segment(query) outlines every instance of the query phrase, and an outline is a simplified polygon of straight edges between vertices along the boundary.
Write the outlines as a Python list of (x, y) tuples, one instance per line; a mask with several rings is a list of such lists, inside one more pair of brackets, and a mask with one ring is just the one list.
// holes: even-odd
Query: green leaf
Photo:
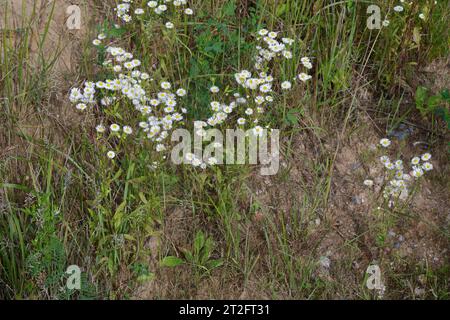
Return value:
[(416, 91), (415, 97), (416, 107), (419, 111), (423, 113), (424, 111), (424, 107), (427, 96), (427, 90), (425, 87), (419, 86)]
[(117, 28), (115, 27), (112, 28), (107, 31), (107, 33), (108, 35), (113, 38), (120, 38), (126, 33), (126, 29), (122, 27)]
[(191, 252), (187, 250), (184, 250), (183, 252), (186, 260), (191, 263), (195, 262), (194, 261), (194, 258)]
[(115, 229), (115, 230), (119, 230), (122, 224), (123, 215), (126, 207), (126, 201), (123, 201), (117, 208), (113, 217), (113, 222)]
[(449, 89), (444, 89), (446, 90), (441, 91), (441, 96), (444, 101), (450, 101), (450, 93)]
[(227, 17), (235, 16), (236, 6), (235, 1), (228, 1), (223, 7), (222, 12), (224, 16), (229, 16)]
[(123, 172), (121, 168), (119, 168), (119, 169), (116, 173), (112, 179), (112, 182), (118, 180), (122, 174)]
[(202, 264), (207, 262), (210, 257), (214, 247), (214, 242), (212, 238), (208, 238), (205, 242), (204, 246), (203, 251), (200, 258)]
[(0, 188), (8, 188), (12, 189), (21, 190), (27, 192), (31, 192), (33, 191), (29, 188), (25, 186), (16, 184), (6, 183), (0, 183)]
[(293, 125), (297, 125), (299, 121), (299, 119), (302, 114), (302, 110), (298, 109), (290, 109), (286, 115), (285, 120), (288, 124)]
[(443, 119), (443, 120), (447, 125), (447, 127), (450, 131), (450, 113), (448, 109), (446, 108), (440, 107), (435, 110), (435, 114), (439, 117)]
[(198, 231), (194, 240), (194, 252), (198, 254), (201, 250), (203, 247), (205, 243), (205, 237), (202, 231)]
[(215, 260), (212, 260), (208, 261), (208, 265), (207, 266), (209, 270), (211, 270), (219, 267), (223, 265), (223, 261), (219, 259)]
[(434, 95), (436, 96), (431, 96), (427, 101), (427, 112), (432, 111), (434, 111), (441, 103), (442, 102), (441, 97), (440, 95)]
[(210, 42), (208, 46), (205, 47), (204, 51), (207, 52), (212, 52), (216, 54), (223, 53), (223, 49), (222, 44), (221, 42)]
[(287, 11), (288, 5), (286, 4), (282, 4), (278, 5), (278, 6), (276, 10), (276, 14), (279, 18), (280, 17)]
[(184, 262), (183, 260), (177, 257), (173, 256), (166, 256), (160, 263), (160, 265), (163, 267), (176, 267), (183, 264)]
[(147, 273), (149, 274), (145, 274), (138, 276), (137, 280), (140, 282), (146, 282), (151, 281), (155, 279), (155, 274), (153, 273)]

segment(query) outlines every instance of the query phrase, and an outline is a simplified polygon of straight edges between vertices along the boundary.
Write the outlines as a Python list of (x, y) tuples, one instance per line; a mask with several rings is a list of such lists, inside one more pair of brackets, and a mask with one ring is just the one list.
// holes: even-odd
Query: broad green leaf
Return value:
[(419, 86), (416, 91), (415, 98), (416, 105), (417, 109), (423, 112), (424, 106), (427, 96), (427, 90), (425, 87)]
[(164, 267), (176, 267), (183, 264), (184, 262), (183, 260), (177, 257), (173, 256), (166, 256), (160, 263), (160, 265)]
[(201, 250), (203, 247), (205, 243), (205, 237), (202, 231), (198, 231), (194, 240), (194, 252), (198, 254)]
[(279, 17), (283, 15), (287, 10), (288, 6), (287, 4), (282, 4), (278, 5), (278, 6), (276, 10), (276, 15)]
[(428, 112), (433, 111), (441, 104), (442, 100), (440, 95), (434, 95), (436, 96), (431, 96), (427, 101), (427, 110)]

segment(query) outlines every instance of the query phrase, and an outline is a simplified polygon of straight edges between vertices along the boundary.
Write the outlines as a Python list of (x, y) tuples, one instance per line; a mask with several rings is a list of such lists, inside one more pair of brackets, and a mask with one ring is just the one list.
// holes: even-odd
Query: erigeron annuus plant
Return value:
[[(82, 88), (73, 88), (70, 93), (70, 101), (81, 111), (98, 106), (104, 122), (95, 125), (100, 139), (119, 139), (123, 144), (134, 139), (150, 142), (157, 153), (166, 153), (170, 151), (170, 135), (173, 130), (187, 125), (188, 108), (186, 98), (189, 93), (186, 87), (178, 86), (160, 77), (156, 79), (142, 68), (142, 62), (130, 52), (116, 45), (105, 45), (107, 57), (102, 67), (115, 76), (98, 82), (87, 81)], [(195, 130), (202, 130), (209, 127), (223, 129), (227, 127), (242, 129), (253, 135), (260, 136), (269, 126), (262, 123), (264, 114), (282, 93), (292, 89), (294, 84), (307, 82), (311, 77), (308, 72), (313, 66), (309, 57), (301, 57), (301, 69), (296, 79), (282, 79), (278, 81), (272, 74), (283, 59), (289, 60), (294, 57), (290, 47), (295, 43), (294, 39), (283, 37), (277, 32), (262, 29), (256, 35), (257, 45), (252, 68), (241, 70), (234, 75), (234, 84), (225, 91), (213, 84), (210, 88), (211, 101), (210, 106), (211, 116), (206, 119), (196, 119)], [(115, 8), (118, 19), (124, 24), (139, 23), (157, 20), (169, 31), (178, 27), (174, 21), (180, 21), (180, 16), (191, 17), (195, 12), (187, 6), (187, 0), (148, 1), (144, 7), (135, 7), (132, 0), (124, 1)], [(191, 153), (188, 160), (193, 166), (205, 168), (217, 164), (214, 158), (198, 159)], [(93, 46), (103, 46), (108, 36), (102, 32), (93, 42)], [(105, 152), (108, 158), (113, 159), (121, 152), (119, 143), (116, 149)], [(126, 124), (123, 119), (131, 112), (133, 116)], [(153, 90), (157, 85), (158, 91)], [(170, 21), (174, 16), (178, 18)]]
[[(385, 170), (384, 180), (387, 181), (382, 192), (385, 199), (389, 201), (389, 205), (391, 206), (398, 200), (404, 201), (408, 199), (411, 190), (417, 181), (427, 172), (433, 170), (433, 166), (430, 161), (432, 157), (430, 153), (425, 153), (419, 156), (413, 157), (410, 161), (405, 163), (402, 159), (391, 160), (388, 154), (385, 152), (379, 159)], [(385, 150), (391, 146), (391, 140), (384, 138), (380, 140), (380, 147)], [(374, 183), (370, 178), (364, 181), (365, 186), (372, 187)]]

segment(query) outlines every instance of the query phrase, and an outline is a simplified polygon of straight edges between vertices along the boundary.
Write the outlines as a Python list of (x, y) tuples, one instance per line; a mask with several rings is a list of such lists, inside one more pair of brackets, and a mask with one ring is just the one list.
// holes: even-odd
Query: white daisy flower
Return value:
[(133, 132), (132, 128), (129, 126), (124, 126), (123, 128), (123, 132), (128, 135), (132, 134)]
[(184, 97), (187, 93), (185, 89), (181, 88), (177, 90), (176, 93), (179, 97)]
[(211, 109), (212, 111), (217, 112), (219, 111), (221, 106), (219, 102), (215, 101), (213, 101), (210, 103)]
[(288, 45), (292, 45), (294, 42), (294, 40), (289, 38), (282, 38), (282, 42)]
[(389, 139), (385, 138), (384, 138), (380, 140), (380, 144), (381, 146), (386, 148), (390, 146), (391, 145), (391, 141)]
[(431, 163), (427, 162), (425, 162), (422, 166), (422, 167), (425, 171), (429, 171), (433, 170), (433, 165)]
[(238, 124), (240, 125), (244, 125), (246, 123), (246, 119), (242, 118), (239, 118), (237, 121)]
[(264, 93), (267, 93), (272, 91), (272, 85), (270, 84), (264, 84), (260, 86), (260, 91)]
[(305, 82), (311, 79), (313, 77), (305, 73), (302, 73), (298, 75), (299, 80), (303, 81), (304, 82)]
[(390, 163), (386, 163), (385, 166), (388, 170), (393, 170), (395, 169), (395, 165), (394, 164), (389, 162)]
[(420, 163), (420, 159), (419, 157), (415, 157), (411, 160), (411, 164), (414, 165), (418, 165)]
[(135, 9), (134, 13), (137, 15), (141, 15), (145, 13), (145, 12), (142, 8), (139, 8)]
[(84, 103), (80, 103), (76, 105), (76, 109), (77, 109), (81, 111), (85, 110), (87, 107), (88, 106)]
[(395, 161), (395, 166), (398, 170), (402, 170), (403, 168), (403, 162), (402, 160), (399, 160)]
[(172, 99), (168, 99), (166, 102), (166, 105), (169, 107), (175, 107), (177, 105), (176, 100)]
[(96, 131), (99, 133), (104, 133), (106, 129), (105, 126), (101, 125), (97, 125), (96, 127)]
[(162, 12), (166, 11), (168, 7), (166, 7), (168, 6), (163, 4), (158, 6), (158, 10)]
[(148, 128), (149, 124), (146, 122), (140, 122), (139, 125), (139, 127), (144, 129)]
[(171, 106), (166, 106), (168, 107), (164, 108), (164, 110), (166, 113), (170, 113), (174, 112), (174, 108)]
[(430, 153), (426, 153), (421, 156), (422, 161), (429, 161), (432, 157)]
[(259, 96), (255, 98), (255, 103), (257, 103), (259, 105), (263, 104), (265, 102), (265, 98), (261, 96)]
[(250, 108), (247, 108), (245, 111), (246, 114), (248, 115), (252, 115), (254, 112), (254, 110)]
[(217, 86), (213, 86), (210, 88), (210, 92), (214, 93), (218, 93), (220, 90)]
[(412, 171), (411, 175), (416, 178), (421, 178), (419, 177), (423, 176), (424, 173), (422, 169), (420, 168), (416, 168)]
[(278, 34), (277, 32), (269, 32), (268, 35), (271, 39), (273, 39), (277, 38)]
[(156, 147), (156, 151), (158, 152), (162, 152), (162, 151), (166, 150), (166, 149), (165, 145), (161, 144), (158, 144)]
[(283, 51), (283, 56), (287, 59), (292, 59), (293, 56), (292, 52), (288, 51), (284, 50), (286, 51)]
[(150, 102), (151, 105), (155, 107), (159, 105), (160, 103), (161, 102), (157, 99), (151, 99)]
[(110, 129), (112, 132), (116, 132), (120, 131), (120, 126), (116, 124), (111, 124)]
[(171, 89), (171, 84), (168, 82), (161, 82), (161, 88), (165, 90), (167, 90)]
[(281, 84), (281, 88), (284, 90), (288, 90), (292, 88), (292, 83), (289, 81), (285, 81)]
[(314, 66), (310, 63), (303, 63), (304, 67), (308, 69), (312, 69), (313, 67)]
[(395, 175), (396, 178), (399, 179), (403, 179), (404, 175), (403, 171), (397, 171)]
[(223, 113), (224, 111), (227, 115), (228, 114), (232, 113), (233, 109), (231, 106), (226, 106), (224, 107), (223, 108)]
[(116, 153), (113, 151), (108, 151), (107, 153), (107, 157), (110, 159), (114, 159), (116, 157)]
[(262, 30), (258, 31), (258, 33), (260, 36), (264, 36), (268, 34), (270, 32), (266, 29), (260, 29)]

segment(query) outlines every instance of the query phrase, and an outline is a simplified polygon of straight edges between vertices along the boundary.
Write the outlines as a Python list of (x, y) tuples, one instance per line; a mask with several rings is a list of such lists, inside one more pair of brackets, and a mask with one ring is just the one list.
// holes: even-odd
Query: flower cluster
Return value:
[[(432, 156), (429, 152), (422, 155), (413, 157), (410, 162), (410, 170), (407, 169), (408, 164), (405, 164), (402, 159), (393, 160), (392, 161), (388, 155), (381, 156), (379, 160), (383, 165), (387, 172), (388, 182), (383, 191), (383, 195), (385, 198), (390, 200), (395, 199), (406, 200), (409, 194), (409, 189), (415, 180), (419, 179), (427, 172), (433, 170), (433, 166), (430, 161)], [(380, 140), (380, 147), (387, 148), (391, 145), (391, 141), (385, 138)], [(371, 187), (373, 184), (373, 180), (365, 180), (364, 185)]]
[[(131, 53), (116, 45), (106, 45), (102, 42), (108, 37), (101, 32), (93, 42), (93, 46), (105, 45), (106, 58), (102, 66), (114, 76), (101, 81), (84, 83), (84, 88), (73, 88), (70, 93), (70, 101), (81, 111), (98, 106), (108, 122), (112, 116), (123, 113), (128, 115), (115, 117), (113, 122), (96, 124), (96, 132), (103, 137), (118, 137), (125, 139), (130, 136), (146, 139), (152, 143), (157, 152), (169, 151), (169, 137), (172, 130), (185, 124), (186, 116), (188, 110), (186, 105), (187, 89), (176, 86), (166, 79), (154, 79), (142, 69), (142, 62)], [(311, 59), (307, 57), (301, 58), (300, 74), (293, 79), (282, 79), (279, 83), (274, 76), (274, 67), (280, 64), (278, 60), (288, 60), (294, 58), (291, 49), (295, 39), (280, 37), (278, 32), (261, 29), (256, 36), (258, 42), (252, 68), (241, 70), (235, 74), (235, 89), (227, 88), (226, 93), (222, 94), (222, 89), (215, 85), (210, 87), (211, 102), (210, 104), (211, 116), (203, 121), (195, 121), (203, 127), (217, 127), (226, 124), (246, 130), (257, 136), (262, 135), (261, 117), (274, 101), (277, 95), (277, 89), (284, 91), (290, 90), (295, 82), (304, 83), (312, 78), (307, 72), (313, 68)], [(181, 8), (184, 15), (193, 15), (193, 10), (185, 7), (188, 1), (178, 0), (150, 1), (146, 5), (158, 16), (172, 8)], [(123, 0), (116, 8), (117, 16), (125, 22), (132, 21), (132, 1)], [(215, 159), (196, 159), (194, 155), (190, 162), (197, 167), (211, 166), (216, 163)], [(106, 155), (111, 159), (116, 158), (118, 150), (109, 150)], [(135, 15), (145, 14), (145, 10), (139, 8), (133, 11)], [(169, 21), (164, 24), (169, 29), (175, 26)], [(131, 113), (133, 116), (129, 123), (115, 123), (126, 121)], [(153, 91), (157, 87), (156, 92), (149, 92), (150, 87)]]
[[(183, 114), (188, 111), (184, 108), (177, 109), (178, 101), (186, 96), (187, 92), (183, 87), (172, 91), (172, 84), (166, 80), (159, 83), (160, 91), (152, 95), (148, 95), (144, 87), (149, 82), (154, 82), (147, 73), (140, 71), (141, 61), (133, 58), (132, 54), (119, 47), (108, 46), (106, 50), (111, 59), (105, 61), (104, 66), (117, 74), (117, 77), (96, 82), (86, 82), (83, 90), (74, 87), (70, 93), (70, 101), (76, 104), (76, 109), (84, 111), (89, 105), (93, 106), (97, 104), (96, 93), (103, 97), (99, 103), (106, 108), (116, 104), (127, 105), (126, 101), (136, 109), (138, 121), (133, 129), (132, 124), (121, 126), (114, 123), (109, 126), (109, 132), (116, 135), (121, 131), (126, 135), (130, 135), (135, 131), (140, 131), (150, 140), (156, 143), (156, 150), (160, 152), (166, 149), (164, 143), (175, 124), (184, 120)], [(102, 123), (96, 126), (97, 133), (104, 134), (107, 130)], [(113, 159), (116, 155), (109, 152), (108, 156)]]
[[(292, 59), (293, 55), (289, 48), (294, 43), (294, 39), (286, 38), (279, 39), (279, 33), (263, 29), (258, 32), (258, 38), (259, 44), (256, 48), (257, 52), (254, 63), (254, 72), (244, 69), (234, 75), (237, 86), (233, 94), (233, 99), (228, 103), (222, 102), (215, 99), (211, 102), (210, 107), (213, 113), (206, 121), (209, 126), (213, 127), (221, 124), (237, 113), (236, 122), (239, 127), (253, 130), (254, 134), (259, 135), (263, 133), (263, 128), (259, 126), (260, 120), (260, 115), (264, 114), (270, 104), (274, 102), (275, 88), (277, 84), (276, 80), (272, 74), (272, 66), (276, 64), (276, 59)], [(312, 64), (308, 56), (301, 59), (304, 69), (312, 69)], [(306, 72), (302, 72), (294, 81), (298, 80), (305, 82), (312, 78)], [(285, 80), (279, 86), (284, 90), (288, 90), (292, 88), (292, 82)], [(218, 98), (220, 90), (217, 86), (213, 86), (210, 90), (213, 95)]]
[[(184, 8), (187, 4), (187, 0), (166, 0), (162, 1), (151, 1), (147, 2), (147, 7), (150, 13), (153, 13), (159, 16), (161, 16), (169, 10), (169, 5), (172, 5), (176, 9), (182, 10), (185, 15), (193, 15), (194, 11), (190, 8)], [(141, 16), (146, 14), (146, 9), (142, 8), (131, 9), (132, 0), (121, 0), (124, 1), (116, 6), (115, 10), (118, 18), (122, 20), (123, 22), (128, 23), (133, 20), (133, 15), (137, 16)], [(167, 22), (166, 27), (170, 29), (174, 27), (174, 24), (171, 22)]]

